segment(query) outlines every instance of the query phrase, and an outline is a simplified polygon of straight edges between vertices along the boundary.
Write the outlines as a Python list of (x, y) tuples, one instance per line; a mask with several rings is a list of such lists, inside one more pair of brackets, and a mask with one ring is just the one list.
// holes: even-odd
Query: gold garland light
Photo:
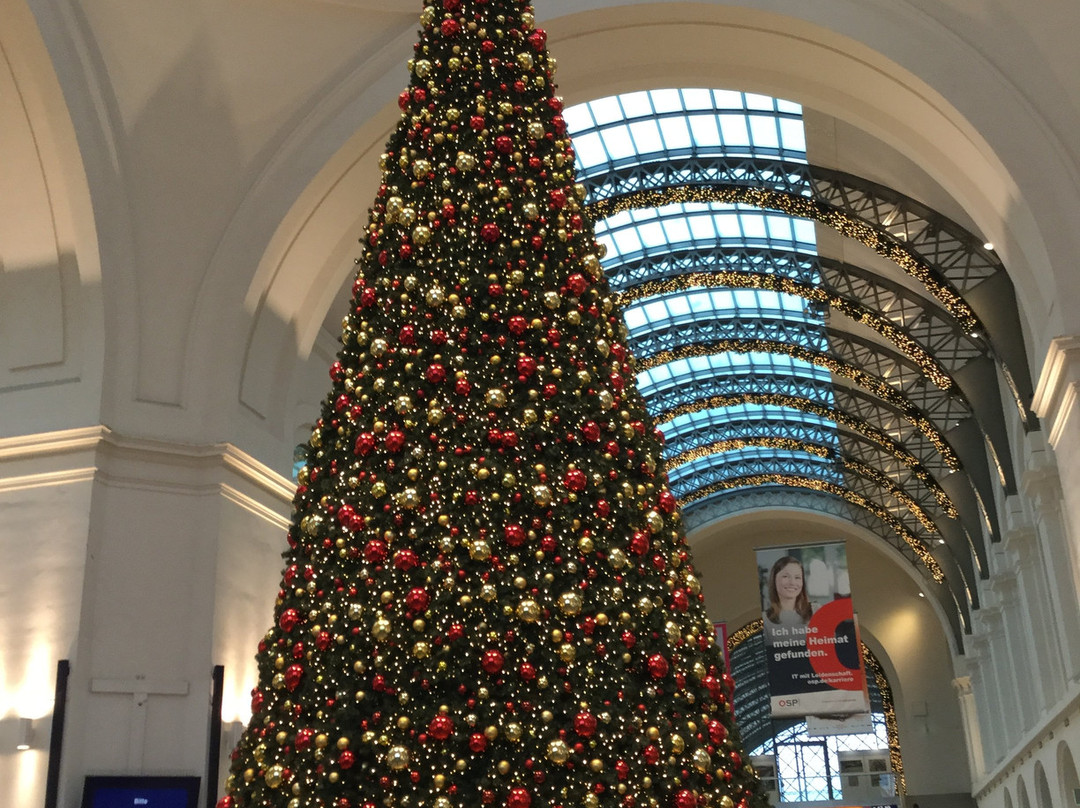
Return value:
[(757, 208), (775, 210), (794, 217), (818, 221), (847, 237), (859, 241), (883, 257), (895, 263), (908, 274), (922, 283), (929, 293), (940, 302), (968, 333), (981, 330), (981, 325), (974, 311), (952, 285), (939, 279), (934, 269), (918, 258), (904, 245), (866, 222), (813, 198), (759, 187), (727, 186), (685, 186), (639, 191), (595, 202), (587, 207), (596, 221), (624, 211), (682, 203), (709, 203), (746, 204)]
[(936, 534), (940, 531), (932, 518), (904, 489), (880, 471), (855, 459), (838, 456), (836, 452), (827, 447), (790, 438), (776, 437), (747, 437), (722, 440), (682, 453), (669, 461), (668, 468), (669, 472), (693, 461), (746, 448), (751, 446), (804, 453), (840, 462), (844, 470), (863, 478), (886, 490), (909, 510), (928, 532)]
[(849, 379), (878, 397), (899, 408), (904, 418), (929, 439), (942, 456), (952, 453), (945, 439), (929, 419), (921, 415), (908, 399), (879, 378), (825, 353), (778, 341), (754, 339), (726, 339), (705, 343), (693, 343), (682, 345), (673, 350), (664, 350), (638, 361), (637, 366), (643, 371), (681, 359), (727, 352), (748, 353), (770, 353), (790, 356), (825, 368), (838, 375)]
[(770, 473), (741, 476), (720, 481), (698, 489), (681, 499), (683, 506), (720, 492), (740, 488), (757, 487), (770, 484), (783, 485), (831, 494), (870, 513), (887, 524), (909, 547), (926, 567), (935, 582), (944, 583), (945, 579), (944, 572), (925, 543), (910, 531), (894, 514), (853, 491), (823, 480), (796, 475)]
[[(656, 424), (668, 423), (681, 415), (744, 404), (755, 404), (790, 408), (831, 420), (848, 428), (871, 441), (885, 451), (895, 460), (902, 463), (910, 469), (913, 475), (929, 489), (944, 512), (951, 518), (958, 518), (958, 511), (947, 494), (917, 458), (882, 430), (841, 410), (829, 407), (805, 398), (781, 394), (747, 392), (734, 395), (716, 395), (680, 405), (658, 414)], [(959, 463), (954, 455), (947, 455), (943, 458), (952, 470), (959, 470)]]
[(935, 385), (944, 391), (955, 392), (957, 388), (950, 374), (933, 356), (905, 331), (875, 311), (814, 285), (800, 282), (783, 276), (727, 270), (717, 270), (709, 272), (693, 272), (662, 280), (648, 281), (625, 290), (617, 296), (623, 306), (648, 298), (698, 288), (734, 288), (767, 290), (797, 296), (810, 301), (826, 304), (853, 320), (869, 327), (911, 359)]

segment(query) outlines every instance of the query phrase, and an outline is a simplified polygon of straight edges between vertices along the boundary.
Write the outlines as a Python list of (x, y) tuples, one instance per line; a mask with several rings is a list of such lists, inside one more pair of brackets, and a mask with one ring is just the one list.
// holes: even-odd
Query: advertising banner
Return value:
[(841, 716), (868, 712), (869, 702), (851, 599), (845, 547), (842, 542), (824, 544), (760, 548), (756, 552), (762, 602), (763, 626), (771, 699), (773, 717)]

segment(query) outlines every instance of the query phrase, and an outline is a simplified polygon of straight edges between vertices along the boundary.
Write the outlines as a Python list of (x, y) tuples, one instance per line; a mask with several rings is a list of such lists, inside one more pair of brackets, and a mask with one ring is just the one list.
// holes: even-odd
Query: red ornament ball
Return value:
[(504, 658), (501, 652), (496, 649), (489, 649), (483, 654), (481, 663), (483, 670), (489, 674), (493, 675), (497, 673), (502, 669), (504, 662)]
[(299, 612), (293, 608), (289, 608), (284, 611), (279, 618), (279, 625), (281, 629), (287, 633), (291, 632), (298, 623), (300, 619)]
[(595, 734), (597, 727), (597, 720), (595, 716), (585, 710), (575, 715), (573, 722), (575, 732), (580, 736), (588, 738)]
[(338, 763), (339, 767), (344, 770), (350, 769), (355, 763), (355, 756), (353, 752), (349, 750), (344, 750), (339, 754)]
[(652, 654), (648, 660), (648, 667), (650, 675), (655, 679), (660, 679), (666, 676), (669, 671), (669, 664), (666, 658), (660, 654)]
[(506, 802), (507, 808), (529, 808), (531, 801), (531, 795), (529, 791), (523, 787), (515, 787), (511, 789)]
[(675, 808), (696, 808), (697, 802), (697, 798), (693, 791), (686, 789), (681, 789), (675, 794), (674, 803)]
[(441, 31), (444, 37), (455, 37), (460, 31), (460, 25), (456, 19), (447, 19), (442, 22), (441, 27)]
[(489, 243), (497, 241), (501, 234), (500, 228), (494, 223), (485, 223), (481, 229), (481, 237)]
[(423, 587), (414, 587), (408, 593), (405, 600), (407, 609), (412, 613), (419, 613), (426, 610), (430, 602), (430, 595)]
[(285, 683), (288, 690), (293, 691), (298, 687), (302, 679), (304, 671), (303, 667), (298, 664), (293, 664), (286, 669), (284, 675)]
[(454, 722), (448, 715), (437, 715), (430, 722), (428, 728), (428, 732), (430, 736), (438, 740), (446, 740), (453, 733), (454, 727)]
[(581, 492), (586, 488), (587, 482), (587, 477), (584, 472), (579, 469), (573, 469), (566, 472), (564, 479), (564, 484), (567, 489), (574, 492)]

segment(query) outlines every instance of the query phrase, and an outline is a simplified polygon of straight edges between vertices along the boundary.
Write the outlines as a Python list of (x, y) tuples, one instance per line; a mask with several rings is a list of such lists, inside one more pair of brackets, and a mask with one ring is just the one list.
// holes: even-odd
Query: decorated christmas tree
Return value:
[(383, 179), (372, 208), (333, 380), (301, 471), (274, 624), (260, 643), (251, 722), (237, 747), (221, 808), (459, 808), (502, 807), (744, 808), (764, 804), (753, 770), (744, 759), (731, 712), (731, 690), (661, 459), (661, 440), (639, 396), (620, 312), (608, 290), (552, 79), (554, 64), (528, 4), (519, 0), (425, 0), (410, 86), (401, 96), (402, 119), (382, 158)]

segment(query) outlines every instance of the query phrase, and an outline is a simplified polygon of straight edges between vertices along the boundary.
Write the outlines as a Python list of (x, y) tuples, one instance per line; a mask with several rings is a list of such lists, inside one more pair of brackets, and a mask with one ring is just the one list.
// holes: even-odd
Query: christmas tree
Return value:
[(372, 208), (332, 383), (300, 474), (274, 625), (260, 643), (251, 722), (235, 751), (222, 808), (406, 808), (549, 807), (747, 808), (764, 804), (752, 769), (743, 758), (731, 710), (731, 690), (661, 459), (661, 440), (639, 396), (620, 312), (608, 291), (552, 80), (554, 64), (528, 4), (520, 0), (425, 0), (410, 86), (401, 96), (402, 119), (382, 158), (383, 180)]

